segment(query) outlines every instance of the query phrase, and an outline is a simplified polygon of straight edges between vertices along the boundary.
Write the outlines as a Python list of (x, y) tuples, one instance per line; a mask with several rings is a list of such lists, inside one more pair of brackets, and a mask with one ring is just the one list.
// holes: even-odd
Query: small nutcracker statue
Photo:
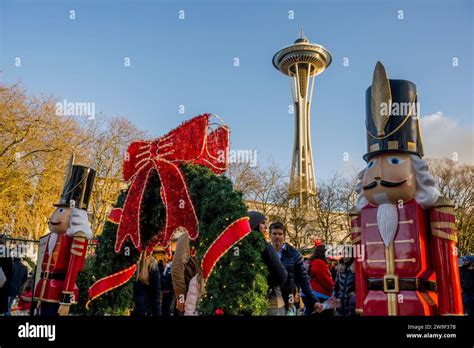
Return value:
[(396, 316), (459, 315), (463, 313), (456, 245), (457, 238), (453, 203), (439, 194), (433, 176), (429, 173), (427, 163), (422, 159), (423, 151), (419, 123), (416, 85), (409, 81), (388, 79), (384, 66), (379, 61), (375, 68), (372, 84), (366, 91), (366, 119), (368, 151), (364, 157), (368, 166), (360, 173), (357, 188), (358, 197), (356, 206), (351, 213), (351, 231), (352, 241), (362, 253), (356, 263), (356, 313), (369, 316)]
[(78, 274), (83, 268), (86, 255), (88, 242), (92, 237), (92, 232), (90, 228), (86, 210), (90, 199), (96, 171), (87, 167), (73, 164), (75, 158), (72, 157), (68, 168), (62, 193), (59, 203), (54, 205), (56, 209), (49, 220), (50, 233), (40, 239), (40, 250), (38, 257), (38, 267), (41, 267), (41, 272), (37, 272), (39, 281), (35, 284), (34, 300), (39, 302), (39, 312), (41, 316), (68, 315), (70, 305), (75, 304), (78, 297), (78, 289), (75, 283)]

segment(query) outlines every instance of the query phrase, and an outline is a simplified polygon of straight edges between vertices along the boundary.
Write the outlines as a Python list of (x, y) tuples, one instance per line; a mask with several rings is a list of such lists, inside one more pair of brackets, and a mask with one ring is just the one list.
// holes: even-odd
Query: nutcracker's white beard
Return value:
[(395, 236), (397, 230), (398, 224), (398, 214), (397, 205), (389, 203), (385, 203), (378, 206), (377, 211), (377, 222), (379, 231), (383, 241), (386, 246), (389, 246)]
[(50, 235), (48, 242), (48, 253), (51, 254), (54, 250), (54, 248), (56, 244), (58, 238), (58, 234), (53, 232)]
[[(417, 190), (415, 196), (415, 200), (425, 209), (431, 208), (437, 200), (440, 194), (435, 185), (435, 179), (429, 171), (426, 161), (415, 155), (409, 155), (412, 161), (412, 165), (416, 178)], [(358, 194), (356, 204), (356, 209), (360, 212), (364, 206), (368, 204), (367, 199), (363, 196), (362, 182), (366, 169), (365, 167), (358, 175), (359, 180), (356, 186), (356, 193)]]

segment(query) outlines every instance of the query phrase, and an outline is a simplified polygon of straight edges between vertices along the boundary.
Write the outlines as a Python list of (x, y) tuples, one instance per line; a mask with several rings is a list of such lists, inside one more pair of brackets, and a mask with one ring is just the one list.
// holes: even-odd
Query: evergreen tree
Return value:
[[(214, 315), (216, 309), (222, 309), (226, 315), (265, 315), (267, 311), (267, 284), (266, 280), (267, 272), (266, 268), (262, 261), (261, 254), (265, 247), (264, 237), (259, 233), (251, 232), (224, 255), (219, 261), (208, 279), (198, 307), (200, 312), (204, 315)], [(231, 181), (227, 177), (215, 175), (210, 169), (200, 166), (185, 166), (184, 169), (189, 189), (198, 217), (200, 234), (196, 246), (197, 256), (200, 261), (209, 247), (214, 241), (231, 223), (240, 218), (247, 215), (247, 209), (242, 200), (242, 193), (233, 190)]]

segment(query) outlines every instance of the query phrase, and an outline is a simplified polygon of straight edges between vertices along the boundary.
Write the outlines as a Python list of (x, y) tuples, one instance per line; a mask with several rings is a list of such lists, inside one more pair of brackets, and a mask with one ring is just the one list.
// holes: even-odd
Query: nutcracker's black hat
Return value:
[(72, 205), (77, 208), (87, 210), (88, 205), (90, 200), (94, 181), (96, 172), (94, 169), (85, 166), (73, 164), (73, 156), (67, 171), (61, 196), (59, 203), (53, 205), (57, 207), (69, 207)]
[(374, 72), (372, 84), (366, 91), (366, 118), (367, 140), (367, 153), (362, 157), (367, 161), (375, 155), (383, 153), (407, 153), (423, 157), (423, 151), (419, 120), (419, 111), (417, 97), (417, 89), (415, 83), (405, 80), (396, 80), (388, 79), (384, 66), (381, 62), (377, 62)]

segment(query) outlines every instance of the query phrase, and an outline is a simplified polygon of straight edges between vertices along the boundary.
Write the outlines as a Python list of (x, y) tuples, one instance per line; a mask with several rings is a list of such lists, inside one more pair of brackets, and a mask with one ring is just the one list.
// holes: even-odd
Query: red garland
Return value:
[(216, 239), (207, 250), (202, 259), (201, 265), (203, 272), (203, 278), (207, 280), (218, 261), (232, 247), (250, 233), (251, 229), (248, 217), (244, 217), (237, 220), (227, 227)]

